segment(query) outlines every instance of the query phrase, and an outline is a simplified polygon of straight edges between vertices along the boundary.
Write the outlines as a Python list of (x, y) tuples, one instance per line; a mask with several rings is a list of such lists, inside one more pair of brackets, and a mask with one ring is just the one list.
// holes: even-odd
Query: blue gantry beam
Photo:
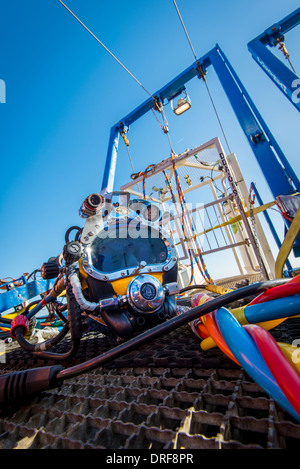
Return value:
[(285, 64), (270, 51), (269, 47), (275, 47), (284, 43), (285, 37), (284, 35), (293, 28), (300, 24), (300, 7), (298, 9), (277, 23), (276, 23), (267, 29), (260, 35), (248, 43), (248, 48), (254, 59), (280, 90), (290, 101), (295, 106), (298, 111), (300, 111), (300, 79), (296, 72)]

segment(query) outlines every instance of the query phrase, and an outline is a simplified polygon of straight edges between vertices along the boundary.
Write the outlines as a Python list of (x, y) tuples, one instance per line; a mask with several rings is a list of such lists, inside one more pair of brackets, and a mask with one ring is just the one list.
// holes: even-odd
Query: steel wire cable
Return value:
[(121, 66), (144, 90), (154, 101), (155, 99), (154, 97), (142, 84), (125, 66), (99, 39), (81, 20), (61, 1), (63, 0), (58, 0), (75, 19), (93, 36), (96, 40)]
[[(224, 138), (228, 148), (229, 153), (231, 153), (231, 151), (230, 146), (219, 115), (215, 104), (212, 95), (208, 86), (207, 81), (203, 74), (203, 80), (205, 84), (208, 94), (214, 110), (220, 127)], [(182, 18), (175, 0), (173, 0), (174, 5), (185, 33), (191, 49), (196, 62), (196, 63), (200, 65), (197, 58), (195, 51), (189, 36), (185, 25)]]

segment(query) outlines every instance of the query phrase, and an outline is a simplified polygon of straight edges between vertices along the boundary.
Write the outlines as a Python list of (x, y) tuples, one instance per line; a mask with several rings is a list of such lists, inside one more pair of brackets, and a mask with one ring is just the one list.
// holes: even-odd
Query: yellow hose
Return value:
[(225, 288), (217, 285), (212, 285), (208, 284), (210, 285), (205, 285), (205, 290), (222, 295), (228, 293), (232, 291), (233, 290), (229, 288)]
[(298, 373), (300, 373), (300, 348), (292, 345), (280, 342), (277, 342), (277, 344), (280, 348), (293, 367), (295, 368)]

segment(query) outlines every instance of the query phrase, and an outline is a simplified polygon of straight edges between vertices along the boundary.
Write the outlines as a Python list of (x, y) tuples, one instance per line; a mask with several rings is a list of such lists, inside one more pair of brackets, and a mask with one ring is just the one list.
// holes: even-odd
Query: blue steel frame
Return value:
[(300, 24), (300, 8), (299, 8), (277, 23), (265, 30), (266, 31), (248, 43), (248, 48), (254, 59), (268, 75), (276, 85), (300, 112), (300, 77), (286, 65), (269, 50), (267, 46), (274, 47), (278, 46), (278, 41), (284, 42), (285, 38), (284, 34), (286, 33), (296, 26)]
[(133, 111), (119, 121), (111, 129), (107, 155), (101, 191), (110, 193), (113, 189), (117, 160), (119, 136), (121, 131), (130, 127), (134, 122), (156, 106), (158, 100), (162, 105), (181, 93), (185, 88), (186, 83), (195, 77), (201, 78), (211, 64), (214, 68), (252, 150), (259, 164), (274, 197), (285, 194), (292, 194), (300, 189), (299, 180), (288, 161), (246, 90), (225, 55), (218, 44), (212, 50), (196, 61), (179, 75), (154, 94), (155, 100), (149, 98)]

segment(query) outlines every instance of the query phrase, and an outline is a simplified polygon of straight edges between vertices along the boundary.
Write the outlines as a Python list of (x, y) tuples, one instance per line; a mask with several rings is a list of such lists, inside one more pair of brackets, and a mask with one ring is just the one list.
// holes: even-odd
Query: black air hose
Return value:
[(237, 300), (253, 294), (257, 294), (276, 286), (286, 283), (289, 279), (277, 279), (253, 284), (217, 297), (204, 304), (195, 307), (190, 310), (163, 323), (139, 335), (103, 354), (88, 361), (65, 370), (59, 373), (59, 378), (65, 379), (70, 378), (82, 373), (103, 365), (109, 361), (117, 358), (122, 355), (178, 328), (214, 310), (225, 306)]
[(82, 329), (81, 310), (77, 302), (73, 292), (71, 284), (67, 280), (66, 294), (67, 298), (68, 320), (61, 332), (66, 331), (64, 337), (70, 328), (72, 341), (72, 345), (69, 351), (63, 354), (59, 354), (51, 352), (47, 352), (42, 350), (34, 353), (37, 356), (43, 358), (47, 358), (55, 360), (62, 361), (68, 360), (75, 355), (79, 348), (80, 342), (82, 335)]
[(81, 228), (77, 226), (72, 226), (66, 231), (65, 236), (65, 243), (68, 244), (69, 240), (69, 236), (72, 231), (74, 230), (78, 231), (77, 232), (75, 236), (75, 240), (78, 241), (82, 232), (82, 228)]
[(0, 376), (0, 403), (7, 403), (11, 400), (15, 400), (26, 396), (37, 391), (43, 391), (60, 385), (65, 379), (69, 379), (98, 367), (102, 366), (109, 361), (127, 353), (198, 318), (214, 310), (225, 306), (235, 301), (253, 294), (258, 294), (273, 287), (286, 283), (289, 279), (280, 279), (256, 283), (239, 289), (220, 296), (211, 300), (165, 322), (121, 344), (109, 351), (99, 356), (78, 365), (65, 369), (54, 367), (27, 370), (15, 373)]
[(59, 385), (60, 381), (57, 377), (58, 372), (62, 370), (62, 365), (54, 365), (54, 366), (25, 370), (3, 375), (0, 378), (0, 402), (7, 403), (11, 403), (16, 401), (29, 395), (34, 395), (39, 392), (45, 391)]
[[(24, 335), (27, 333), (26, 314), (29, 314), (29, 308), (35, 304), (35, 302), (31, 303), (25, 310), (23, 314), (23, 325), (22, 322), (22, 318), (16, 318), (16, 323), (11, 331), (12, 336), (17, 340), (19, 344), (24, 350), (32, 352), (35, 355), (41, 358), (46, 358), (63, 361), (72, 358), (79, 348), (82, 333), (81, 310), (76, 300), (72, 290), (72, 286), (68, 283), (66, 290), (67, 296), (68, 319), (63, 328), (55, 337), (38, 344), (32, 344), (25, 339)], [(71, 330), (72, 346), (68, 352), (61, 354), (50, 352), (48, 350), (59, 343), (66, 335)], [(63, 278), (60, 278), (52, 290), (53, 292), (55, 289), (55, 295), (60, 293), (65, 287), (65, 282)]]
[(65, 324), (63, 328), (56, 336), (49, 339), (43, 342), (37, 344), (33, 344), (27, 341), (24, 336), (24, 329), (20, 327), (16, 327), (14, 331), (14, 337), (22, 348), (27, 351), (35, 353), (39, 355), (41, 351), (45, 351), (48, 350), (61, 341), (65, 337), (69, 330), (69, 325)]

